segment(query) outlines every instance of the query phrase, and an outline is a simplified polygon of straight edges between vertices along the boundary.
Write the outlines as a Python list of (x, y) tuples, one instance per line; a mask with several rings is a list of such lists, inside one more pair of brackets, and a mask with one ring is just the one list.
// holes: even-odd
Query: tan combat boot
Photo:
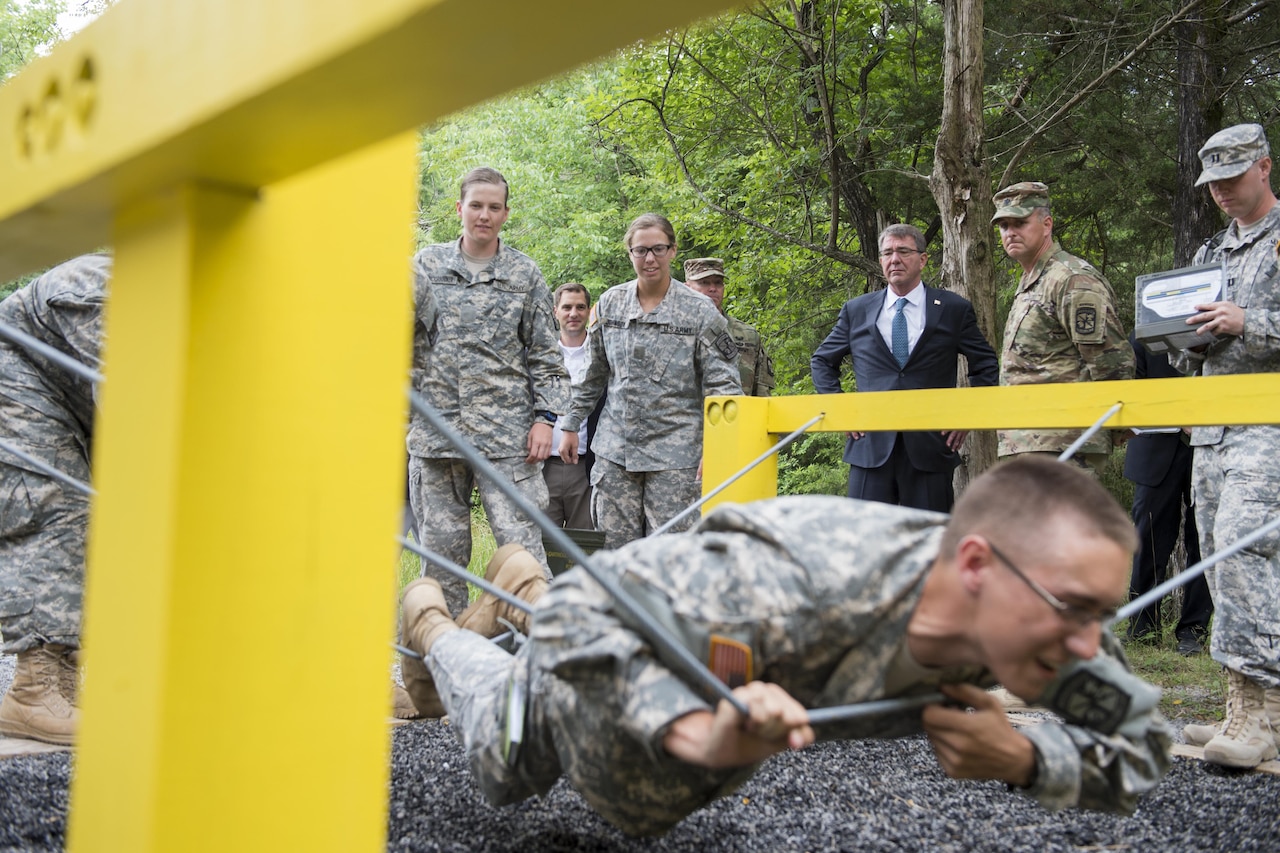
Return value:
[(1225, 720), (1221, 725), (1190, 724), (1183, 727), (1184, 738), (1188, 744), (1202, 747), (1225, 730)]
[(1241, 673), (1228, 669), (1227, 717), (1223, 730), (1204, 746), (1205, 760), (1220, 765), (1239, 768), (1251, 768), (1278, 755), (1265, 703), (1265, 689)]
[(402, 656), (401, 671), (406, 691), (422, 717), (438, 718), (446, 715), (431, 674), (423, 662), (434, 642), (442, 635), (458, 628), (450, 616), (441, 585), (433, 578), (420, 578), (406, 586), (402, 600), (401, 644), (420, 654), (422, 658)]
[[(485, 576), (488, 581), (531, 605), (536, 603), (548, 589), (548, 583), (543, 566), (525, 549), (517, 544), (508, 544), (498, 549), (490, 560)], [(532, 615), (489, 594), (485, 593), (458, 617), (458, 626), (491, 638), (508, 629), (498, 620), (506, 620), (522, 633), (528, 634)]]
[(77, 673), (71, 658), (73, 650), (66, 646), (55, 644), (45, 644), (18, 654), (13, 682), (0, 705), (0, 734), (69, 746), (74, 744), (79, 714), (74, 704), (74, 696), (69, 697), (63, 692)]

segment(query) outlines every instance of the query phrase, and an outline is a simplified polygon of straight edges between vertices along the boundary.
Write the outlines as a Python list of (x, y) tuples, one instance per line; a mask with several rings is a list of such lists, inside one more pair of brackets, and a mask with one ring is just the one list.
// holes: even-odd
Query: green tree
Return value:
[(57, 16), (65, 11), (63, 0), (0, 0), (0, 85), (38, 55), (38, 50), (59, 40), (61, 34), (57, 26)]

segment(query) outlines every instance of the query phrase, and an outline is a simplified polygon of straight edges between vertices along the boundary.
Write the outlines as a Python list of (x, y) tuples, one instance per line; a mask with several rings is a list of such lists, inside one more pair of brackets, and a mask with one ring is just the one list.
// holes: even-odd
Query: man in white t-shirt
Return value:
[[(544, 464), (543, 473), (549, 492), (548, 517), (559, 526), (575, 529), (593, 529), (591, 517), (591, 492), (586, 461), (571, 464), (564, 462), (559, 455), (560, 442), (563, 432), (560, 417), (554, 427), (551, 453)], [(572, 382), (579, 382), (590, 360), (586, 332), (592, 298), (584, 285), (574, 282), (561, 284), (554, 292), (554, 314), (560, 330), (559, 345)], [(588, 425), (585, 419), (578, 431), (580, 455), (586, 455), (588, 446)]]

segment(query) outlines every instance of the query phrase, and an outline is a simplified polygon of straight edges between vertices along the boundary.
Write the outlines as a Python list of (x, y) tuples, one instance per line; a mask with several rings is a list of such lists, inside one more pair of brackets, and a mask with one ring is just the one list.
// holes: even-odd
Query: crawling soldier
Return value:
[[(453, 623), (434, 580), (422, 579), (407, 587), (403, 603), (404, 641), (426, 658), (405, 663), (406, 684), (416, 703), (447, 713), (466, 750), (473, 775), (489, 801), (502, 805), (547, 792), (561, 774), (611, 823), (633, 835), (657, 834), (746, 781), (765, 757), (823, 739), (900, 736), (925, 731), (944, 770), (953, 777), (1004, 780), (1050, 808), (1085, 807), (1129, 813), (1169, 768), (1169, 734), (1157, 709), (1158, 691), (1130, 673), (1115, 638), (1103, 627), (1125, 596), (1135, 537), (1128, 515), (1086, 473), (1052, 460), (1030, 456), (999, 465), (972, 483), (949, 516), (884, 504), (823, 497), (793, 497), (718, 508), (689, 533), (645, 539), (594, 557), (596, 571), (610, 573), (703, 660), (738, 658), (730, 670), (744, 682), (733, 691), (751, 710), (744, 720), (729, 702), (711, 703), (657, 659), (650, 644), (626, 624), (604, 589), (579, 567), (546, 586), (534, 561), (507, 549), (490, 565), (490, 579), (535, 605), (530, 617), (487, 595)], [(812, 728), (806, 709), (940, 691), (951, 699), (950, 705)], [(1067, 720), (1015, 731), (988, 688), (998, 682), (1026, 701), (1047, 705)], [(502, 630), (499, 615), (528, 631), (530, 640), (512, 656), (484, 638)]]

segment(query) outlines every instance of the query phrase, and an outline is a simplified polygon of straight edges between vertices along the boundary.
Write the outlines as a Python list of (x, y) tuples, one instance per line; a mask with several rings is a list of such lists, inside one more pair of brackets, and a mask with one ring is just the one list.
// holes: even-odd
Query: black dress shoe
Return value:
[(1204, 653), (1204, 647), (1200, 639), (1192, 633), (1177, 637), (1177, 653), (1183, 656), (1192, 656)]

